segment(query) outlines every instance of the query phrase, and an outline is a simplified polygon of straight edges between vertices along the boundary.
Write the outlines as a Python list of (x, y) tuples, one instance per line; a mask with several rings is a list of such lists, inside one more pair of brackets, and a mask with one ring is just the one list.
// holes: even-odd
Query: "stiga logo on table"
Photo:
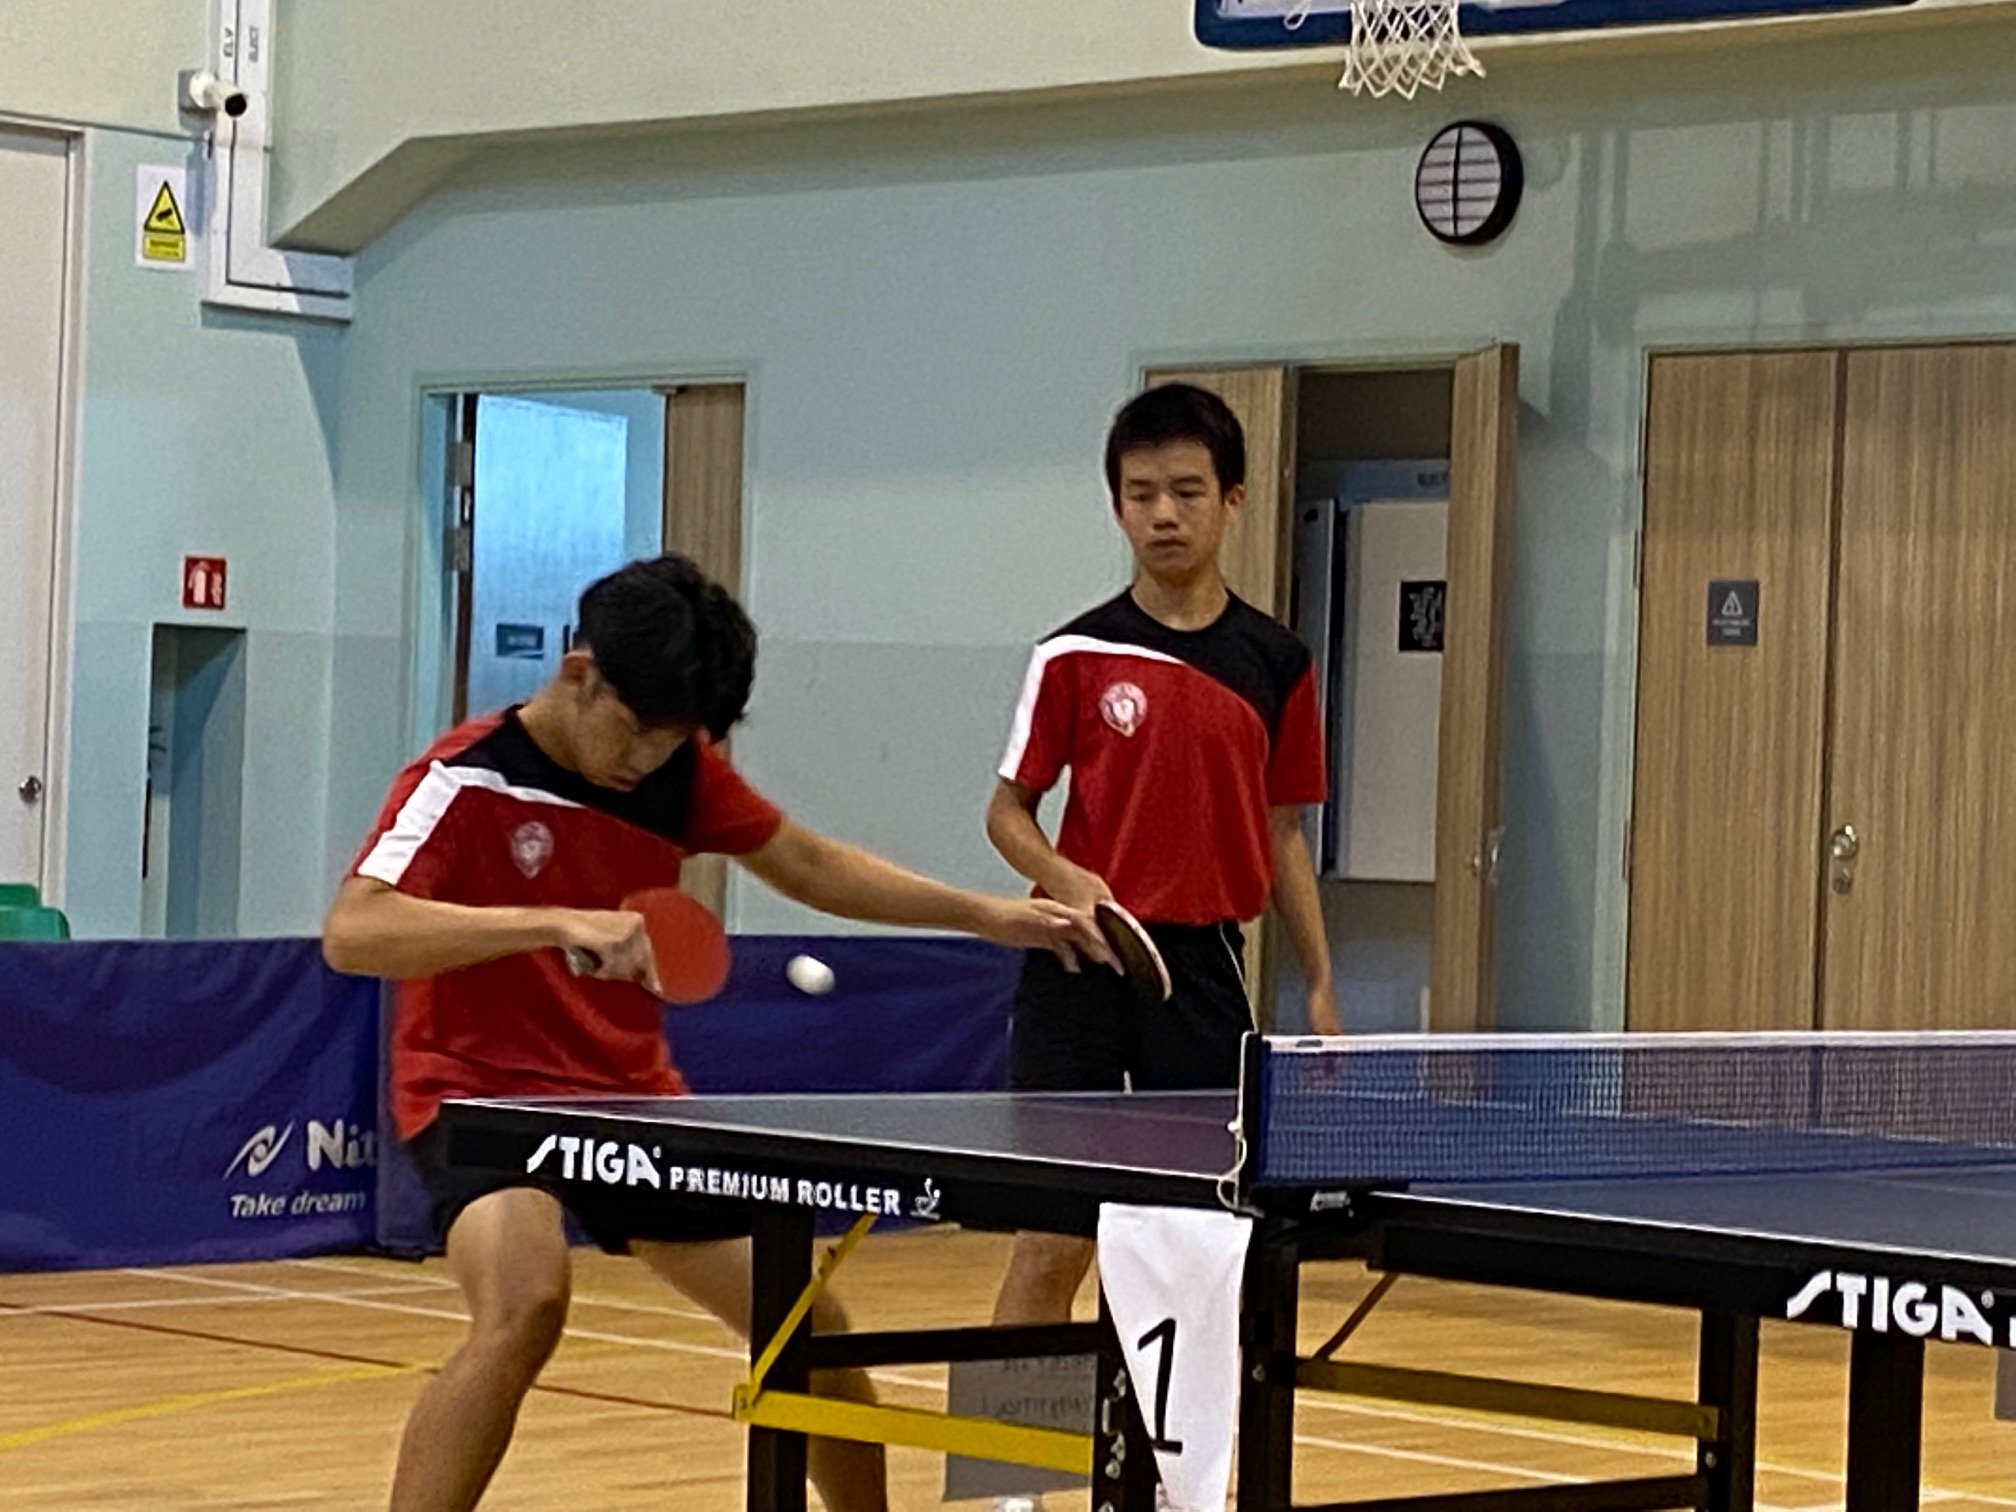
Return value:
[(1911, 1337), (2016, 1348), (2016, 1321), (1997, 1294), (1988, 1291), (1972, 1292), (1959, 1287), (1825, 1270), (1814, 1275), (1786, 1302), (1785, 1318), (1835, 1324), (1846, 1329), (1881, 1333), (1894, 1332)]
[(228, 1195), (233, 1219), (273, 1218), (361, 1212), (369, 1203), (376, 1160), (376, 1132), (354, 1121), (339, 1118), (327, 1123), (314, 1119), (306, 1120), (299, 1141), (295, 1138), (299, 1121), (266, 1125), (253, 1132), (239, 1148), (224, 1172), (225, 1181), (244, 1180), (263, 1183), (270, 1173), (278, 1181), (330, 1174), (367, 1173), (332, 1189), (297, 1185), (281, 1191), (233, 1191)]
[(728, 1168), (663, 1163), (663, 1149), (630, 1142), (571, 1135), (547, 1134), (525, 1163), (525, 1172), (564, 1180), (742, 1201), (780, 1204), (844, 1212), (937, 1220), (943, 1192), (927, 1178), (906, 1212), (901, 1189), (869, 1182), (799, 1178)]

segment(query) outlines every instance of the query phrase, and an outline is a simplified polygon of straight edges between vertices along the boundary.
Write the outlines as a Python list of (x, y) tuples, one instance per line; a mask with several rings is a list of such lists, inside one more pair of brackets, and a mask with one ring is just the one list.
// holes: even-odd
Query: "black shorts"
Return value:
[(1014, 1007), (1010, 1045), (1010, 1083), (1016, 1091), (1162, 1091), (1228, 1089), (1238, 1085), (1242, 1037), (1254, 1027), (1243, 975), (1243, 940), (1240, 928), (1230, 923), (1216, 926), (1147, 926), (1170, 972), (1174, 994), (1165, 1004), (1145, 1004), (1115, 970), (1090, 964), (1072, 974), (1048, 951), (1032, 951), (1026, 958)]
[(711, 1242), (748, 1236), (753, 1224), (743, 1204), (701, 1197), (664, 1201), (647, 1217), (637, 1213), (634, 1200), (588, 1188), (567, 1188), (553, 1181), (519, 1173), (451, 1166), (446, 1159), (445, 1134), (437, 1121), (405, 1145), (430, 1201), (430, 1217), (436, 1242), (444, 1245), (450, 1228), (463, 1209), (480, 1198), (500, 1190), (527, 1188), (545, 1191), (559, 1201), (583, 1236), (609, 1254), (627, 1255), (633, 1240), (668, 1242)]

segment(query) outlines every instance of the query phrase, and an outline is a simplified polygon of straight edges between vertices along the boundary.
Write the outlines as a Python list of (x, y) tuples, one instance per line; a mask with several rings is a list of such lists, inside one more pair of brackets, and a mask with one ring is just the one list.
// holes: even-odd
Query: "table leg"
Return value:
[(1707, 1482), (1706, 1512), (1751, 1512), (1755, 1496), (1759, 1321), (1724, 1313), (1703, 1313), (1701, 1321), (1699, 1376), (1699, 1401), (1718, 1410), (1721, 1425), (1718, 1439), (1697, 1448), (1697, 1467)]
[(1918, 1507), (1922, 1442), (1924, 1341), (1900, 1333), (1861, 1330), (1852, 1335), (1848, 1414), (1846, 1512), (1913, 1512)]
[(1269, 1233), (1264, 1223), (1255, 1235), (1248, 1258), (1244, 1283), (1237, 1497), (1238, 1512), (1280, 1512), (1292, 1506), (1295, 1384), (1299, 1306), (1299, 1257), (1293, 1243)]
[[(779, 1209), (759, 1216), (752, 1237), (752, 1319), (751, 1360), (764, 1350), (810, 1280), (814, 1225), (809, 1210)], [(807, 1512), (806, 1459), (807, 1441), (804, 1435), (752, 1427), (748, 1432), (746, 1456), (747, 1512)], [(802, 1392), (809, 1386), (809, 1373), (802, 1360), (802, 1352), (795, 1343), (782, 1352), (767, 1374), (765, 1386), (781, 1391)]]

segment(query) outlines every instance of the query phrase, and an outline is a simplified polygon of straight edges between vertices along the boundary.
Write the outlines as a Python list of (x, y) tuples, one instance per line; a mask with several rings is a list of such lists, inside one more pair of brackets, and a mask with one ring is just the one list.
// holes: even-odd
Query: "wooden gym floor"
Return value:
[[(437, 1268), (366, 1258), (247, 1265), (0, 1277), (0, 1512), (254, 1508), (364, 1509), (381, 1506), (397, 1431), (423, 1375), (458, 1339), (459, 1296)], [(486, 1509), (739, 1509), (740, 1433), (724, 1414), (742, 1357), (732, 1338), (632, 1263), (580, 1251), (571, 1330), (530, 1401)], [(1351, 1347), (1350, 1358), (1479, 1370), (1611, 1389), (1683, 1394), (1690, 1388), (1693, 1324), (1680, 1314), (1408, 1281), (1401, 1283)], [(1657, 1473), (1688, 1461), (1671, 1446), (1599, 1430), (1546, 1427), (1371, 1403), (1306, 1400), (1300, 1412), (1298, 1499), (1338, 1499)], [(1792, 1512), (1838, 1507), (1846, 1335), (1819, 1327), (1766, 1326), (1759, 1506)], [(871, 1240), (841, 1274), (842, 1293), (863, 1326), (924, 1326), (984, 1318), (1006, 1249), (996, 1237), (923, 1231)], [(1957, 1512), (2016, 1507), (2016, 1426), (1991, 1419), (1994, 1356), (1986, 1350), (1934, 1345), (1930, 1365), (1925, 1505)], [(1304, 1284), (1309, 1342), (1323, 1337), (1367, 1284), (1362, 1271), (1343, 1266), (1312, 1268)], [(940, 1462), (918, 1452), (892, 1454), (894, 1505), (905, 1510), (937, 1505)], [(880, 1374), (886, 1399), (929, 1407), (942, 1403), (942, 1371), (906, 1369)], [(1060, 1512), (1084, 1506), (1083, 1495), (1051, 1499)]]

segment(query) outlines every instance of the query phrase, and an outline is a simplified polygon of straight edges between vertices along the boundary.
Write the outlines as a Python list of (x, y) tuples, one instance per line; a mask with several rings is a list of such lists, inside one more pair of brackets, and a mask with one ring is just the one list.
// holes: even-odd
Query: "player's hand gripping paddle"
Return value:
[(1094, 919), (1121, 966), (1122, 973), (1143, 1001), (1155, 1004), (1166, 1002), (1173, 992), (1172, 980), (1161, 954), (1146, 930), (1133, 915), (1116, 902), (1101, 899), (1093, 908)]
[[(683, 1005), (701, 1002), (719, 993), (727, 981), (731, 958), (727, 938), (720, 921), (703, 904), (675, 888), (661, 887), (633, 892), (622, 899), (620, 908), (643, 917), (659, 984), (659, 994), (665, 1001)], [(601, 961), (592, 951), (577, 948), (566, 951), (569, 967), (579, 976), (598, 971)]]

